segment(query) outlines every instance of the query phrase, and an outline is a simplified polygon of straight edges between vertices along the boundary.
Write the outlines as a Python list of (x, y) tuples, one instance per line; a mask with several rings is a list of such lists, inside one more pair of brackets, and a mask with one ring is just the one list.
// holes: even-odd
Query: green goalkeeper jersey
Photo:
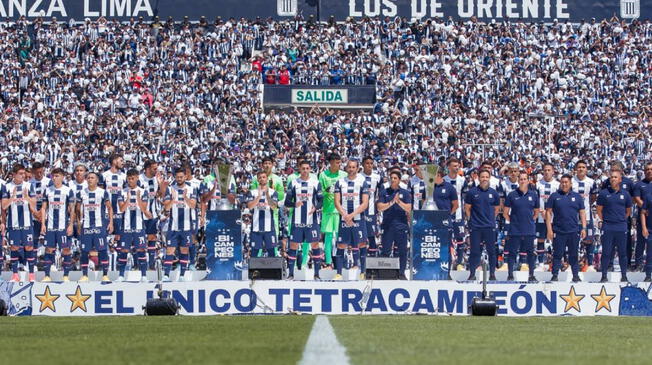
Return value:
[(337, 210), (335, 209), (334, 196), (334, 191), (336, 182), (340, 179), (347, 176), (346, 172), (340, 170), (339, 172), (333, 173), (328, 169), (327, 169), (320, 173), (319, 177), (319, 181), (321, 185), (323, 196), (323, 214), (338, 214)]

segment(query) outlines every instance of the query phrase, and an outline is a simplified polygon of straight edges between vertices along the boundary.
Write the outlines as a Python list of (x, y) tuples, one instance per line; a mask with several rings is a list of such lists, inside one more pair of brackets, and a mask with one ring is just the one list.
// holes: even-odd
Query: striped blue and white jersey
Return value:
[(582, 180), (580, 180), (576, 177), (573, 177), (572, 182), (572, 191), (574, 191), (581, 195), (584, 200), (584, 207), (586, 212), (587, 212), (586, 216), (587, 222), (592, 221), (593, 219), (593, 213), (591, 207), (591, 195), (597, 195), (599, 192), (599, 186), (593, 178), (586, 177)]
[(112, 200), (110, 194), (102, 188), (97, 187), (93, 190), (86, 188), (77, 193), (76, 200), (80, 205), (80, 209), (82, 228), (86, 229), (99, 228), (105, 228), (108, 221), (108, 211), (105, 203)]
[(29, 182), (24, 182), (16, 185), (14, 182), (8, 182), (2, 191), (2, 199), (10, 199), (14, 193), (15, 189), (15, 201), (7, 208), (6, 227), (9, 230), (23, 230), (32, 229), (32, 221), (33, 217), (29, 207), (29, 202), (30, 198), (35, 198), (35, 193), (32, 186)]
[(361, 173), (368, 185), (369, 189), (369, 205), (366, 212), (367, 216), (373, 216), (377, 213), (376, 202), (378, 201), (379, 195), (382, 189), (381, 178), (379, 174), (373, 172), (369, 175)]
[(413, 210), (419, 210), (421, 209), (426, 198), (426, 193), (425, 184), (423, 180), (415, 176), (409, 180), (408, 189), (412, 195), (413, 199)]
[(511, 192), (517, 190), (519, 186), (518, 181), (518, 177), (516, 181), (517, 182), (512, 182), (508, 176), (503, 179), (502, 186), (501, 198), (506, 198)]
[[(267, 200), (267, 196), (263, 195), (256, 206), (252, 210), (252, 232), (272, 232), (275, 226), (274, 224), (273, 211), (270, 204), (271, 202)], [(247, 194), (246, 201), (249, 202), (254, 201), (262, 192), (258, 189), (252, 189)], [(278, 193), (270, 188), (270, 197), (273, 202), (278, 202)]]
[(140, 194), (141, 200), (146, 200), (147, 194), (146, 190), (140, 187), (132, 188), (128, 187), (124, 189), (119, 197), (118, 203), (127, 202), (127, 206), (123, 214), (123, 231), (127, 233), (140, 232), (144, 229), (144, 223), (145, 217), (141, 208), (138, 204), (138, 197)]
[(452, 178), (447, 174), (443, 179), (455, 187), (457, 194), (459, 205), (455, 213), (455, 220), (460, 221), (464, 219), (464, 215), (463, 214), (464, 210), (463, 193), (466, 189), (466, 179), (462, 176), (458, 175), (454, 178)]
[[(536, 189), (539, 195), (540, 202), (539, 207), (545, 207), (548, 200), (551, 194), (559, 190), (559, 181), (554, 179), (550, 181), (546, 181), (542, 179), (536, 183)], [(545, 213), (543, 209), (542, 209), (537, 220), (538, 223), (545, 223)]]
[(44, 193), (44, 200), (47, 204), (46, 219), (46, 227), (47, 231), (65, 231), (70, 222), (71, 217), (69, 213), (71, 204), (74, 204), (76, 199), (74, 191), (69, 186), (62, 185), (61, 187), (49, 186)]
[(176, 183), (172, 186), (168, 187), (164, 200), (164, 203), (171, 201), (170, 213), (168, 227), (169, 231), (180, 232), (191, 231), (194, 227), (192, 217), (193, 212), (196, 209), (191, 209), (189, 205), (184, 200), (183, 195), (186, 194), (188, 199), (197, 201), (197, 191), (192, 188), (189, 184), (185, 184), (179, 187)]
[(74, 180), (69, 181), (67, 185), (68, 185), (69, 189), (70, 187), (74, 193), (75, 198), (76, 197), (77, 193), (84, 189), (88, 187), (88, 184), (86, 180), (84, 180), (80, 183), (73, 179)]
[[(196, 195), (197, 195), (196, 200), (199, 201), (199, 193), (201, 186), (201, 181), (195, 178), (192, 179), (185, 182), (185, 183), (192, 188)], [(199, 214), (198, 213), (200, 210), (200, 204), (197, 204), (195, 210), (194, 208), (191, 212), (191, 217), (192, 221), (196, 224), (198, 221)]]
[(33, 187), (35, 193), (36, 207), (37, 212), (41, 209), (44, 199), (44, 194), (47, 188), (52, 185), (52, 181), (47, 177), (43, 177), (40, 181), (33, 178), (30, 181), (30, 183)]
[[(306, 182), (299, 177), (293, 180), (289, 185), (285, 199), (285, 203), (288, 208), (293, 208), (292, 219), (291, 225), (298, 227), (310, 227), (318, 222), (318, 214), (316, 210), (321, 208), (323, 200), (323, 196), (320, 183), (318, 179), (311, 175)], [(304, 203), (300, 207), (296, 207), (296, 203), (300, 201)], [(313, 213), (309, 214), (314, 208), (315, 210)]]
[[(342, 178), (337, 181), (334, 192), (340, 194), (340, 202), (341, 206), (347, 214), (351, 214), (362, 204), (364, 195), (368, 195), (368, 190), (369, 188), (363, 176), (358, 174), (355, 179), (351, 180), (347, 177)], [(353, 217), (353, 221), (360, 221), (365, 215), (364, 211), (363, 213), (357, 214)]]
[(113, 211), (114, 218), (121, 218), (118, 207), (117, 203), (122, 191), (126, 185), (126, 174), (122, 172), (114, 173), (110, 170), (106, 170), (102, 175), (102, 180), (106, 190), (109, 194)]
[(147, 208), (152, 215), (152, 218), (155, 219), (159, 217), (162, 210), (162, 206), (160, 198), (157, 196), (159, 189), (159, 184), (156, 176), (151, 178), (148, 177), (144, 174), (140, 174), (138, 185), (144, 190), (144, 195), (140, 196), (142, 200), (147, 201)]

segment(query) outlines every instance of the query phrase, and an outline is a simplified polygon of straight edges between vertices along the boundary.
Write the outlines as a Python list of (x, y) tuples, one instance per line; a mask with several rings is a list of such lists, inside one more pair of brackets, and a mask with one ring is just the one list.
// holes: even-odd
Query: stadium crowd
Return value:
[[(77, 24), (43, 20), (0, 24), (0, 72), (1, 142), (0, 163), (5, 180), (11, 180), (12, 165), (42, 163), (47, 176), (60, 167), (70, 180), (75, 167), (82, 164), (90, 171), (102, 172), (110, 168), (109, 155), (123, 155), (126, 169), (142, 170), (146, 160), (156, 161), (167, 181), (172, 179), (175, 167), (189, 164), (192, 176), (203, 178), (218, 159), (233, 163), (237, 195), (246, 196), (262, 158), (272, 156), (278, 176), (291, 175), (301, 155), (319, 172), (328, 166), (327, 156), (336, 153), (351, 160), (371, 156), (377, 170), (387, 179), (390, 167), (399, 166), (404, 181), (414, 174), (414, 164), (429, 163), (444, 165), (452, 158), (458, 158), (469, 181), (487, 159), (494, 175), (505, 175), (511, 161), (532, 175), (533, 182), (543, 179), (544, 163), (551, 163), (556, 175), (571, 173), (580, 159), (587, 162), (589, 176), (601, 181), (608, 177), (610, 160), (624, 163), (624, 173), (636, 181), (643, 179), (644, 162), (652, 160), (649, 148), (652, 36), (650, 22), (612, 20), (549, 24), (460, 22), (444, 21), (409, 22), (404, 19), (350, 19), (342, 23), (328, 22), (218, 19), (199, 23), (135, 20), (124, 24), (102, 18)], [(376, 84), (377, 102), (372, 111), (350, 112), (316, 107), (289, 111), (263, 110), (260, 96), (262, 83), (333, 84)]]

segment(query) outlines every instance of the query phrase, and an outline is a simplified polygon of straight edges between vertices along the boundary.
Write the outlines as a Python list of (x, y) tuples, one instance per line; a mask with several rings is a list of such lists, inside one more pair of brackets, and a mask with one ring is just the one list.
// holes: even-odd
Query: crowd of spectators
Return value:
[[(353, 159), (372, 154), (379, 168), (459, 157), (467, 171), (487, 159), (494, 159), (497, 168), (513, 160), (537, 172), (545, 161), (551, 161), (560, 172), (569, 170), (580, 157), (589, 162), (591, 175), (599, 176), (610, 159), (624, 161), (628, 175), (639, 175), (644, 161), (650, 160), (649, 116), (652, 85), (652, 24), (636, 20), (630, 23), (616, 19), (569, 24), (455, 22), (433, 19), (421, 23), (398, 18), (348, 20), (344, 22), (281, 21), (235, 19), (176, 23), (164, 20), (120, 22), (102, 19), (78, 23), (21, 20), (0, 25), (0, 125), (0, 164), (5, 173), (13, 162), (40, 162), (72, 172), (74, 164), (84, 162), (92, 170), (104, 170), (110, 153), (123, 153), (128, 166), (139, 167), (147, 159), (159, 160), (168, 171), (185, 160), (192, 164), (202, 176), (218, 157), (234, 163), (238, 185), (246, 188), (262, 156), (274, 156), (279, 173), (293, 168), (296, 155), (307, 155), (317, 169), (323, 169), (325, 156), (332, 151)], [(262, 83), (333, 84), (376, 84), (377, 102), (371, 111), (341, 111), (316, 107), (283, 111), (263, 109), (261, 98)]]

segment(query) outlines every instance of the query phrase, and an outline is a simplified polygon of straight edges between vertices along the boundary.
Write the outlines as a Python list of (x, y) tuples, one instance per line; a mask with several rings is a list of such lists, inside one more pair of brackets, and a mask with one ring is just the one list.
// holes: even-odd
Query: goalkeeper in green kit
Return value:
[(334, 198), (334, 188), (337, 181), (342, 178), (347, 176), (346, 172), (340, 170), (341, 158), (338, 154), (333, 153), (328, 156), (329, 168), (320, 173), (319, 180), (323, 194), (323, 202), (321, 228), (321, 232), (324, 233), (324, 243), (325, 259), (326, 265), (332, 265), (332, 253), (333, 243), (337, 236), (339, 228), (340, 216), (335, 207)]

